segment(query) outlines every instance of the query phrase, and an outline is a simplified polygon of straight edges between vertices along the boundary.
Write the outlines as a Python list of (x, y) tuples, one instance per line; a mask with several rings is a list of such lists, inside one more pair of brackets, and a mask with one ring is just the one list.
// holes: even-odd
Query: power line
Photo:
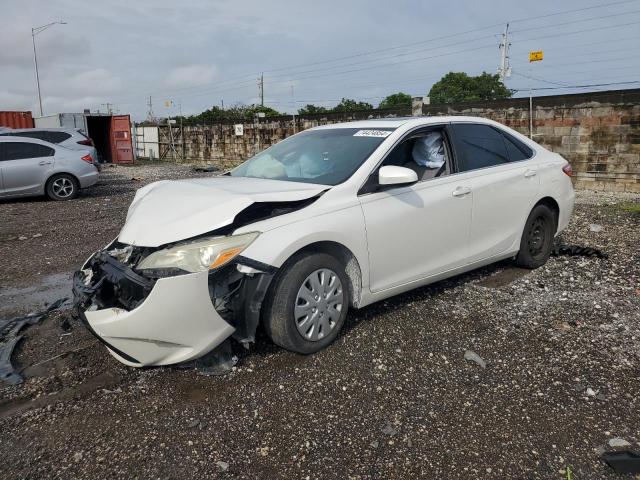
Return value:
[[(385, 48), (321, 61), (311, 62), (264, 71), (269, 73), (287, 70), (294, 70), (300, 67), (330, 63), (385, 52), (396, 50), (412, 46), (419, 45), (448, 38), (458, 37), (464, 35), (489, 29), (503, 24), (501, 23), (491, 25), (444, 36), (435, 37), (430, 39)], [(625, 0), (557, 12), (511, 20), (510, 23), (519, 23), (556, 16), (602, 8), (635, 2), (639, 0)], [(249, 84), (254, 81), (245, 79), (253, 74), (247, 74), (220, 83), (207, 88), (207, 92), (214, 88), (223, 88), (229, 84), (233, 84), (234, 88), (227, 88), (229, 90), (241, 87), (244, 83)], [(167, 90), (162, 93), (173, 91), (187, 91), (200, 87), (186, 87), (182, 89)], [(406, 52), (401, 55), (406, 55), (411, 54), (411, 52)], [(436, 48), (444, 48), (448, 45), (444, 45)], [(477, 39), (473, 39), (468, 42), (477, 41)], [(467, 43), (466, 42), (457, 42), (456, 44)], [(297, 72), (297, 76), (304, 72)], [(332, 68), (339, 68), (337, 65)], [(565, 24), (572, 23), (567, 21)], [(369, 60), (369, 62), (378, 60)]]

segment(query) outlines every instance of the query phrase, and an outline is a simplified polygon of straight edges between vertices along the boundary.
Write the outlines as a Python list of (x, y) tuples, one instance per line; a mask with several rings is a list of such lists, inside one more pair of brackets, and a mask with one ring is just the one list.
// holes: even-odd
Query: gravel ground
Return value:
[[(307, 358), (278, 349), (261, 336), (252, 351), (239, 353), (239, 364), (225, 377), (204, 376), (195, 371), (166, 368), (137, 370), (119, 365), (64, 309), (28, 330), (13, 359), (28, 381), (19, 386), (0, 386), (0, 470), (3, 478), (186, 478), (479, 478), (566, 478), (568, 468), (576, 479), (616, 477), (598, 458), (619, 437), (640, 449), (640, 228), (639, 197), (579, 192), (574, 218), (562, 241), (605, 250), (610, 259), (558, 256), (536, 271), (519, 270), (504, 262), (387, 300), (350, 314), (344, 332), (330, 348)], [(107, 167), (99, 185), (69, 204), (27, 200), (0, 203), (0, 286), (6, 312), (19, 313), (42, 305), (67, 288), (65, 275), (117, 234), (135, 189), (156, 179), (207, 175), (176, 166)], [(467, 349), (481, 356), (487, 368), (464, 358)], [(50, 295), (39, 296), (36, 286), (52, 287)]]

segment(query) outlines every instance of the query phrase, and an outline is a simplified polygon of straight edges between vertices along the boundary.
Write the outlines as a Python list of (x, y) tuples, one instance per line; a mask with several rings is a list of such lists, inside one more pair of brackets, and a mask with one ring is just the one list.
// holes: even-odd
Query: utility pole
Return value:
[(42, 100), (40, 85), (37, 58), (35, 39), (35, 36), (40, 33), (54, 25), (59, 24), (64, 25), (67, 23), (63, 21), (56, 21), (42, 26), (36, 27), (31, 29), (32, 33), (32, 37), (34, 58), (35, 71), (37, 84), (37, 89), (39, 105), (40, 115), (42, 118), (43, 114)]
[(261, 106), (264, 106), (264, 77), (263, 72), (258, 80), (259, 94), (260, 98)]
[(290, 86), (291, 90), (291, 96), (293, 112), (292, 114), (293, 126), (293, 132), (295, 135), (296, 131), (296, 117), (295, 115), (296, 111), (295, 107), (296, 107), (295, 101), (294, 90), (294, 85), (292, 82)]
[(114, 104), (108, 102), (106, 103), (102, 103), (101, 105), (105, 106), (106, 110), (107, 108), (107, 113), (110, 115), (112, 115), (113, 111), (113, 108)]
[(501, 42), (499, 46), (500, 52), (500, 62), (497, 71), (500, 81), (504, 84), (505, 79), (511, 76), (511, 67), (509, 63), (509, 49), (511, 45), (509, 38), (509, 24), (506, 24), (505, 29), (501, 37)]
[(147, 120), (150, 122), (154, 122), (155, 121), (155, 117), (153, 112), (152, 101), (152, 97), (150, 96), (149, 95), (147, 104), (148, 108)]

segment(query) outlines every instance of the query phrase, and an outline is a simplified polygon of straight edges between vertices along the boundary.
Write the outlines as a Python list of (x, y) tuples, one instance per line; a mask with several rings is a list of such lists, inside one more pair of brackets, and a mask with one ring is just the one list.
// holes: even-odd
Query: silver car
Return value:
[(0, 198), (46, 195), (53, 200), (68, 200), (77, 196), (79, 189), (88, 187), (95, 184), (98, 180), (99, 172), (90, 153), (86, 150), (74, 150), (44, 141), (25, 137), (0, 135)]
[(94, 161), (94, 163), (98, 163), (97, 151), (92, 140), (78, 129), (70, 128), (25, 128), (21, 129), (9, 129), (0, 133), (0, 136), (14, 136), (32, 138), (59, 145), (70, 149), (87, 151)]

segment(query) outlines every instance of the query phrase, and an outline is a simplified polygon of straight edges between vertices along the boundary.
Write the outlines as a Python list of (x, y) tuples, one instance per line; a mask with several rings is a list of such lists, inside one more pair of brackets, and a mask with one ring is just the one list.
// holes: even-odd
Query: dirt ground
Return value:
[[(598, 456), (618, 441), (640, 450), (640, 197), (579, 192), (575, 215), (562, 241), (605, 250), (609, 259), (559, 256), (536, 271), (519, 270), (504, 262), (387, 300), (349, 314), (345, 330), (332, 347), (312, 356), (300, 356), (277, 348), (262, 336), (250, 351), (237, 350), (239, 362), (229, 375), (217, 377), (177, 368), (133, 370), (120, 364), (63, 308), (27, 331), (12, 360), (27, 381), (17, 387), (0, 383), (0, 470), (2, 478), (504, 478), (567, 478), (617, 478)], [(0, 319), (42, 309), (46, 303), (70, 294), (70, 274), (94, 251), (116, 237), (136, 188), (157, 179), (212, 175), (193, 172), (189, 166), (148, 166), (105, 168), (99, 184), (71, 202), (50, 202), (39, 199), (0, 202)], [(466, 350), (475, 351), (486, 363), (486, 369), (464, 358)]]

